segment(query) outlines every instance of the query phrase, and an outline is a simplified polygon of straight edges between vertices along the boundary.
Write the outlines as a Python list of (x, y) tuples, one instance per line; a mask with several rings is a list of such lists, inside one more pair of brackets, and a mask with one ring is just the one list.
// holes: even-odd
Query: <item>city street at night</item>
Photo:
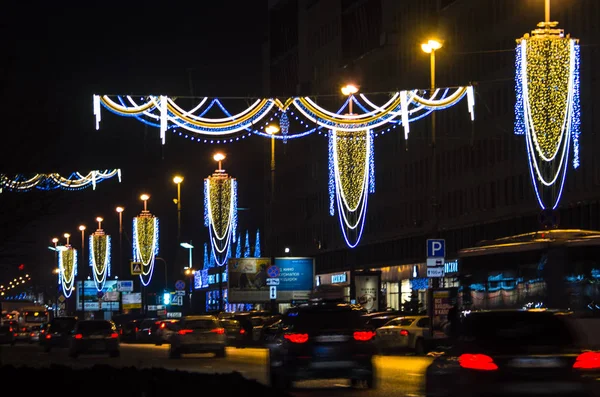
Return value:
[[(136, 344), (121, 344), (121, 356), (117, 358), (110, 358), (104, 355), (81, 356), (75, 359), (68, 357), (66, 349), (58, 349), (45, 354), (37, 345), (18, 345), (12, 346), (1, 346), (1, 362), (5, 365), (48, 366), (54, 364), (66, 365), (77, 368), (103, 364), (120, 367), (150, 368), (154, 367), (204, 373), (228, 373), (234, 371), (240, 372), (246, 378), (256, 380), (261, 383), (268, 384), (267, 375), (267, 351), (263, 349), (248, 348), (244, 349), (228, 348), (226, 359), (215, 358), (210, 354), (190, 355), (174, 360), (168, 358), (168, 345), (161, 346)], [(366, 396), (384, 396), (392, 394), (396, 396), (423, 396), (424, 372), (431, 359), (425, 357), (403, 356), (377, 356), (375, 360), (379, 378), (379, 385), (375, 390), (361, 389), (351, 389), (348, 381), (342, 379), (338, 380), (306, 381), (297, 383), (291, 393), (296, 396), (327, 396), (338, 395), (351, 396), (355, 395)]]

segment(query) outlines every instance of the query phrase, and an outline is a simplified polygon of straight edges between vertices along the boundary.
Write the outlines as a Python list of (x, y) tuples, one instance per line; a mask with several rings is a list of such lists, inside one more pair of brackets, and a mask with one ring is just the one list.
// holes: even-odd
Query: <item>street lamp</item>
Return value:
[(223, 171), (222, 166), (222, 161), (227, 157), (222, 153), (216, 153), (213, 157), (214, 160), (218, 162), (218, 171), (222, 172)]
[(178, 234), (177, 233), (178, 238), (178, 242), (181, 238), (181, 183), (183, 182), (184, 178), (178, 175), (177, 175), (173, 178), (173, 182), (177, 185), (177, 198), (174, 200), (177, 206)]
[(179, 244), (182, 247), (189, 250), (189, 264), (188, 268), (191, 269), (192, 267), (192, 251), (194, 247), (191, 243), (183, 242)]
[(70, 234), (68, 233), (64, 233), (64, 235), (63, 235), (66, 240), (66, 245), (68, 246), (69, 244)]
[[(346, 96), (351, 96), (357, 93), (358, 91), (358, 87), (352, 84), (348, 84), (344, 86), (341, 89), (342, 94)], [(352, 99), (350, 99), (349, 104), (349, 113), (352, 115), (353, 111), (352, 107), (353, 103)]]
[[(275, 134), (281, 130), (278, 126), (271, 124), (266, 127), (265, 131), (271, 135), (271, 174), (270, 205), (270, 216), (269, 220), (270, 224), (270, 250), (271, 264), (274, 264), (275, 250), (275, 228), (274, 217), (275, 195), (275, 172), (276, 168), (275, 155)], [(276, 313), (275, 304), (275, 300), (271, 300), (272, 312)]]
[[(80, 225), (78, 229), (80, 230), (81, 234), (81, 262), (83, 269), (86, 269), (86, 266), (84, 265), (85, 261), (85, 234), (86, 226), (84, 225)], [(84, 287), (84, 282), (82, 281), (82, 292)], [(82, 279), (83, 281), (83, 273), (82, 275)]]
[(144, 203), (144, 212), (147, 212), (147, 201), (149, 200), (150, 196), (147, 194), (142, 194), (140, 197), (140, 198)]
[(123, 276), (123, 262), (122, 245), (123, 227), (122, 220), (122, 216), (124, 211), (124, 207), (119, 206), (115, 208), (117, 213), (118, 213), (119, 221), (119, 275)]
[(100, 230), (102, 229), (102, 225), (103, 219), (102, 217), (98, 217), (97, 216), (96, 221), (98, 224), (98, 229)]

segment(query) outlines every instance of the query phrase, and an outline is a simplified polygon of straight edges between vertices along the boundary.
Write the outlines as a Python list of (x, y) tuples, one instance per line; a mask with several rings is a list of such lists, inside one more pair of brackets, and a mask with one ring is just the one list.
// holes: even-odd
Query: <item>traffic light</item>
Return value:
[(21, 263), (22, 264), (19, 264), (18, 268), (21, 272), (22, 271), (25, 269), (25, 265)]
[(166, 292), (163, 295), (163, 304), (165, 305), (169, 305), (170, 303), (170, 293)]

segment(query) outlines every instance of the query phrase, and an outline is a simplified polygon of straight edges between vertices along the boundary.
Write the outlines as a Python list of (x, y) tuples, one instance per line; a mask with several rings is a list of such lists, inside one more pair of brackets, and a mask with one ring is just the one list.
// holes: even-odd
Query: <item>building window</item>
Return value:
[(386, 294), (387, 304), (388, 308), (391, 308), (395, 310), (400, 310), (400, 286), (398, 282), (386, 282)]

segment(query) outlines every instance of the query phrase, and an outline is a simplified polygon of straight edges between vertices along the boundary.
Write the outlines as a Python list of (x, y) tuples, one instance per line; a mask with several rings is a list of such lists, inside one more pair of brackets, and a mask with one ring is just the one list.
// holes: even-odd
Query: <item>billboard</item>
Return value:
[[(104, 287), (101, 292), (98, 291), (93, 280), (85, 280), (82, 289), (82, 282), (77, 280), (77, 285), (76, 310), (93, 311), (119, 311), (119, 304), (120, 294), (118, 291), (118, 284), (117, 280), (106, 280)], [(81, 305), (85, 302), (85, 306)]]
[(363, 306), (366, 310), (370, 312), (379, 310), (379, 300), (380, 280), (381, 276), (380, 273), (371, 273), (363, 274), (357, 273), (354, 277), (356, 296), (357, 303)]
[(301, 258), (286, 257), (282, 258), (276, 258), (273, 265), (269, 258), (230, 258), (228, 264), (229, 273), (228, 280), (228, 303), (251, 303), (266, 302), (270, 301), (269, 292), (270, 287), (275, 286), (277, 290), (277, 301), (282, 303), (307, 299), (314, 286), (314, 258)]
[(142, 307), (142, 297), (140, 292), (133, 292), (129, 293), (124, 293), (122, 299), (123, 309), (126, 310), (137, 309), (141, 309)]

